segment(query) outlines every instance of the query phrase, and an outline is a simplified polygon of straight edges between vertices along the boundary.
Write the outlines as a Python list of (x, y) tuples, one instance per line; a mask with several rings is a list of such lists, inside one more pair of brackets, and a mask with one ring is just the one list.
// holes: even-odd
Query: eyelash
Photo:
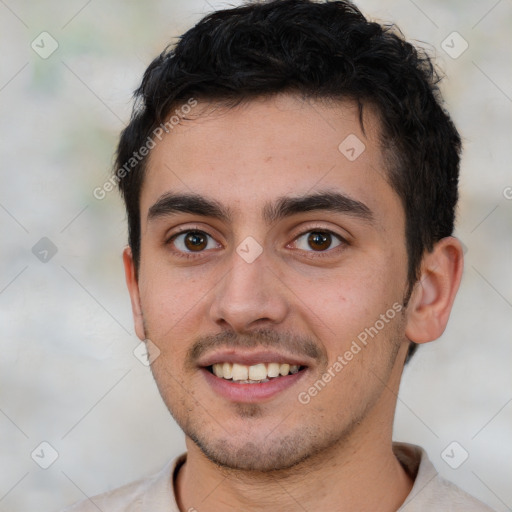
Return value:
[(315, 250), (306, 251), (299, 249), (298, 250), (303, 252), (305, 257), (313, 259), (324, 258), (332, 257), (333, 255), (338, 253), (346, 248), (349, 244), (347, 240), (339, 234), (327, 229), (320, 227), (314, 227), (302, 232), (293, 238), (292, 244), (294, 243), (302, 237), (308, 234), (313, 233), (320, 233), (329, 235), (336, 239), (340, 242), (337, 246), (328, 249), (324, 251), (313, 251)]
[[(315, 259), (327, 257), (331, 257), (334, 252), (338, 252), (345, 249), (350, 244), (344, 237), (328, 229), (320, 227), (310, 227), (309, 229), (296, 235), (291, 243), (295, 242), (303, 236), (313, 232), (317, 232), (330, 235), (335, 239), (339, 240), (340, 244), (325, 251), (303, 251), (305, 256), (305, 257)], [(186, 228), (180, 230), (167, 239), (166, 245), (172, 244), (177, 237), (181, 235), (193, 232), (197, 232), (207, 236), (214, 240), (214, 237), (202, 229), (196, 228)], [(194, 259), (200, 257), (206, 251), (191, 252), (187, 252), (176, 249), (172, 251), (178, 257), (188, 259)]]
[[(194, 232), (200, 233), (205, 235), (213, 239), (215, 238), (203, 230), (198, 228), (186, 228), (182, 229), (175, 233), (166, 240), (165, 245), (172, 245), (174, 241), (178, 236), (189, 233)], [(182, 258), (188, 259), (192, 259), (202, 256), (200, 255), (205, 251), (201, 251), (196, 254), (192, 252), (185, 252), (178, 249), (174, 249), (173, 252), (175, 256)]]

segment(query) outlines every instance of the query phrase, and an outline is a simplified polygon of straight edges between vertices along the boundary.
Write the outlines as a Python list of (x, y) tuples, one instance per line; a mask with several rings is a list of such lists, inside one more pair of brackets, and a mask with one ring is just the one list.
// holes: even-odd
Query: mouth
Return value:
[(231, 402), (242, 403), (251, 403), (270, 400), (278, 394), (290, 389), (305, 377), (310, 367), (303, 362), (289, 356), (272, 353), (244, 354), (229, 352), (225, 352), (211, 357), (203, 361), (199, 368), (210, 388), (213, 392)]
[(287, 363), (278, 363), (274, 362), (249, 365), (228, 362), (216, 363), (205, 368), (209, 372), (219, 378), (238, 384), (257, 384), (269, 382), (272, 380), (281, 378), (291, 374), (293, 375), (306, 369), (307, 366)]

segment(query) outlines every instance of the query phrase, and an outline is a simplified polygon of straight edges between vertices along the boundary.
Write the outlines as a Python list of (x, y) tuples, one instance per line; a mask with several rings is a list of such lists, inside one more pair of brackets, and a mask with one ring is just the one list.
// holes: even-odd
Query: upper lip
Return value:
[(291, 355), (268, 351), (246, 352), (234, 349), (229, 350), (223, 350), (215, 352), (204, 357), (199, 360), (198, 366), (203, 367), (207, 367), (217, 363), (223, 363), (225, 362), (236, 363), (249, 366), (261, 363), (286, 363), (301, 366), (308, 366), (308, 361), (304, 359)]

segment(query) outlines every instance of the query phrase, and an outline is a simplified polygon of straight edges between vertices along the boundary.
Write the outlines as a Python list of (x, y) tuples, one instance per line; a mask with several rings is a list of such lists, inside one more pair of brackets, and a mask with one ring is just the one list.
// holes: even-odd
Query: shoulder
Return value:
[(420, 447), (403, 443), (394, 443), (394, 450), (395, 454), (405, 468), (414, 479), (414, 484), (412, 489), (402, 506), (400, 507), (399, 512), (425, 512), (435, 510), (441, 510), (449, 512), (493, 512), (492, 509), (452, 483), (440, 476), (429, 459), (425, 451)]
[[(175, 469), (180, 466), (185, 459), (186, 453), (171, 460), (157, 473), (137, 480), (115, 489), (90, 498), (86, 498), (62, 510), (61, 512), (97, 512), (103, 510), (110, 512), (141, 512), (149, 509), (155, 512), (178, 512), (172, 484), (172, 480)], [(169, 508), (173, 503), (175, 508)]]
[(416, 495), (409, 495), (406, 501), (400, 510), (404, 512), (418, 512), (436, 510), (440, 510), (452, 512), (494, 512), (491, 508), (464, 491), (452, 483), (446, 480), (437, 474), (431, 481), (426, 484), (423, 490), (418, 490)]

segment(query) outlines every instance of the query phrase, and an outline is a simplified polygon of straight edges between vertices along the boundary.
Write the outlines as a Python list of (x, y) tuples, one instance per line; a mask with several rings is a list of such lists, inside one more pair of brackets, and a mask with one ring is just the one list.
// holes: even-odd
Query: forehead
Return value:
[(378, 116), (365, 108), (363, 131), (357, 105), (351, 102), (324, 102), (303, 99), (290, 95), (278, 96), (250, 101), (233, 108), (220, 107), (214, 104), (199, 103), (187, 118), (174, 127), (151, 151), (141, 196), (141, 214), (143, 223), (151, 206), (165, 193), (193, 193), (212, 199), (226, 206), (238, 218), (258, 213), (263, 217), (265, 209), (273, 198), (311, 194), (317, 190), (338, 192), (366, 204), (379, 214), (394, 215), (400, 225), (403, 215), (398, 197), (387, 181), (379, 140)]

